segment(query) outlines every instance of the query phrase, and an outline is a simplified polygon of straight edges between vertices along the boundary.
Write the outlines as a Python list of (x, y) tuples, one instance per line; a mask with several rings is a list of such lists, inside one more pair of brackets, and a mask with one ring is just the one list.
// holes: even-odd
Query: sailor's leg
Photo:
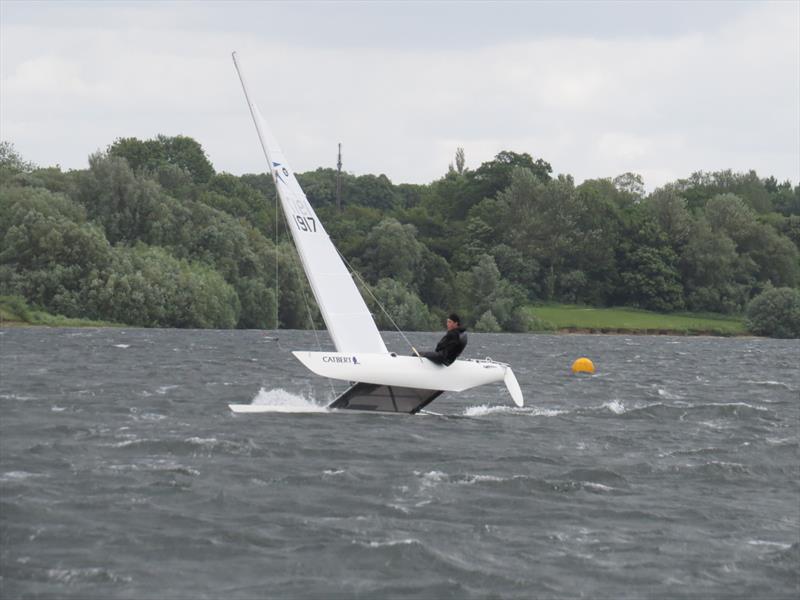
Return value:
[(444, 358), (440, 352), (432, 351), (434, 352), (424, 352), (420, 354), (421, 357), (426, 358), (430, 360), (435, 363), (440, 365), (444, 363)]

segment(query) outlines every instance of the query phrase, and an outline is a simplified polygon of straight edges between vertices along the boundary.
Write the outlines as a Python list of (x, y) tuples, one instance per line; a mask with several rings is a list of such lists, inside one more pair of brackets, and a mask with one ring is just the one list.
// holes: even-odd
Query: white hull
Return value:
[(412, 388), (457, 392), (491, 383), (505, 382), (517, 407), (523, 405), (521, 390), (509, 365), (492, 361), (457, 360), (450, 366), (438, 365), (427, 359), (410, 356), (393, 356), (388, 354), (323, 352), (295, 351), (294, 356), (313, 372), (324, 377), (346, 381)]

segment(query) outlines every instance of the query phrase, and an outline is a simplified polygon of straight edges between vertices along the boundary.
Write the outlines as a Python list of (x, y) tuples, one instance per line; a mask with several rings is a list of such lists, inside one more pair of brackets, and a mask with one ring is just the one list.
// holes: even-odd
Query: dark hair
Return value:
[(456, 323), (461, 324), (461, 320), (458, 314), (454, 313), (451, 313), (448, 317), (448, 318)]

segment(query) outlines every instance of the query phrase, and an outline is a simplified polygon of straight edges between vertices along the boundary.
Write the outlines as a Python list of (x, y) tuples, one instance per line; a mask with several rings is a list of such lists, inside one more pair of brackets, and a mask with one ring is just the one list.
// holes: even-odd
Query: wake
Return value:
[(230, 404), (231, 411), (238, 413), (325, 413), (329, 412), (325, 407), (316, 403), (313, 398), (307, 398), (301, 395), (292, 393), (280, 388), (268, 390), (261, 388), (250, 404)]

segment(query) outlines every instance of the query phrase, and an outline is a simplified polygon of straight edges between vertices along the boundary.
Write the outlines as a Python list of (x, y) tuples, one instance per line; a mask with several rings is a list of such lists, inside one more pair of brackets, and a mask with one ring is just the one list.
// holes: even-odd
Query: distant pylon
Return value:
[(341, 212), (341, 172), (342, 164), (341, 143), (339, 143), (338, 146), (337, 179), (336, 177), (336, 201), (337, 209)]

